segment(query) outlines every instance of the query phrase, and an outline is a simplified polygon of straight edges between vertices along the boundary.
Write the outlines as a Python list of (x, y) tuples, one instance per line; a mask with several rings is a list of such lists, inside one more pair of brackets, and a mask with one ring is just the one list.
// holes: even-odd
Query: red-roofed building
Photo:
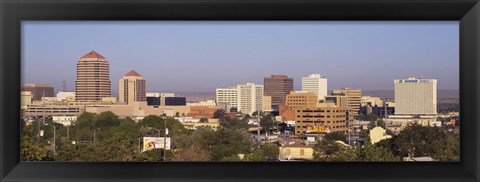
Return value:
[(92, 51), (86, 54), (79, 59), (83, 59), (90, 58), (97, 59), (107, 59), (95, 51), (93, 49)]
[(105, 57), (94, 51), (91, 51), (80, 58), (77, 62), (77, 77), (75, 85), (76, 96), (76, 101), (85, 102), (98, 101), (102, 101), (102, 98), (111, 96), (111, 84), (109, 70), (109, 64)]
[(135, 70), (131, 70), (131, 71), (126, 74), (125, 74), (123, 78), (119, 80), (119, 101), (124, 103), (126, 104), (130, 104), (134, 102), (146, 102), (146, 80), (143, 79), (140, 74), (138, 74)]
[(131, 71), (124, 75), (125, 76), (136, 76), (140, 77), (142, 76), (135, 71), (136, 70), (131, 70)]

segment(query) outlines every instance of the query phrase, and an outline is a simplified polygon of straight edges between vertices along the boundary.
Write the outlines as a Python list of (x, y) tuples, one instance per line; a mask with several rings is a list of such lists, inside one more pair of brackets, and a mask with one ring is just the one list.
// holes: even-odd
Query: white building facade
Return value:
[(252, 83), (247, 83), (245, 84), (238, 84), (237, 86), (238, 94), (237, 99), (238, 103), (237, 104), (237, 108), (239, 112), (251, 114), (256, 111), (261, 110), (262, 110), (263, 100), (263, 93), (264, 89), (263, 85), (259, 85)]
[(236, 86), (235, 87), (221, 88), (217, 88), (216, 91), (216, 101), (217, 105), (220, 104), (225, 104), (227, 107), (230, 106), (236, 107), (238, 103), (238, 90)]
[(312, 74), (307, 77), (302, 77), (302, 91), (306, 91), (315, 93), (317, 95), (318, 99), (318, 100), (322, 100), (326, 95), (327, 97), (327, 78), (322, 76), (319, 74)]
[(407, 79), (394, 80), (395, 94), (395, 115), (437, 115), (437, 79), (422, 79), (414, 77), (411, 77)]

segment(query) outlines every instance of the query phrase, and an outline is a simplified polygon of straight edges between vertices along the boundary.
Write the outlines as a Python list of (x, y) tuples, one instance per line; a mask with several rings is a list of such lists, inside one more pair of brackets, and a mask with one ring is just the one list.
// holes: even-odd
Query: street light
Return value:
[(157, 133), (157, 137), (160, 137), (160, 130), (153, 127), (149, 127), (147, 128), (151, 130), (155, 130), (159, 133)]
[(53, 147), (54, 157), (56, 154), (56, 127), (54, 125), (50, 125), (46, 123), (43, 125), (52, 126), (53, 128), (53, 134), (54, 132), (53, 140), (54, 138), (53, 142), (54, 148)]
[[(164, 155), (163, 158), (165, 162), (166, 148), (166, 135), (164, 138)], [(158, 132), (157, 135), (157, 137), (160, 137), (160, 130), (153, 127), (148, 127), (148, 129), (155, 130)]]

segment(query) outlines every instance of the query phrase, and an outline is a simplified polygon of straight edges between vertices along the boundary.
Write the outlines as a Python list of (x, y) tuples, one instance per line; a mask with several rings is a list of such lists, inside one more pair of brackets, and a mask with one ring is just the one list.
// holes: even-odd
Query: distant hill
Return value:
[[(194, 102), (202, 100), (213, 99), (214, 101), (215, 97), (215, 92), (175, 92), (177, 96), (186, 97), (188, 102)], [(393, 99), (394, 97), (394, 90), (362, 90), (362, 95), (366, 96), (370, 96), (384, 98), (388, 98)], [(438, 99), (458, 99), (459, 97), (459, 90), (451, 89), (439, 89), (437, 95)], [(331, 93), (331, 89), (327, 92)]]
[[(362, 90), (362, 95), (378, 97), (383, 98), (394, 98), (394, 90)], [(437, 92), (437, 99), (446, 99), (459, 98), (459, 90), (451, 89), (438, 89)]]

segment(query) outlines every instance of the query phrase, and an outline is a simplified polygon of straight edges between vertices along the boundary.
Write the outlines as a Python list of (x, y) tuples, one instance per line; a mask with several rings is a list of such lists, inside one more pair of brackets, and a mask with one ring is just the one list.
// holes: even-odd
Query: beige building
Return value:
[(83, 105), (52, 105), (36, 104), (32, 104), (27, 106), (27, 110), (26, 111), (25, 116), (41, 116), (45, 114), (47, 116), (77, 116), (81, 114), (85, 111), (85, 106)]
[(409, 79), (394, 80), (395, 90), (395, 115), (417, 115), (419, 114), (424, 115), (437, 115), (437, 79), (424, 79), (413, 77), (407, 78)]
[(205, 100), (201, 101), (193, 103), (186, 103), (187, 106), (216, 106), (216, 101), (214, 100)]
[(109, 97), (111, 94), (111, 86), (109, 70), (109, 64), (106, 58), (94, 51), (91, 51), (80, 58), (77, 62), (77, 78), (75, 88), (76, 86), (76, 101), (82, 102), (95, 101), (101, 101), (103, 97)]
[(392, 138), (392, 136), (386, 134), (386, 130), (381, 127), (376, 127), (372, 129), (371, 129), (369, 133), (371, 143), (374, 144), (382, 140)]
[(347, 96), (341, 96), (337, 95), (335, 96), (325, 96), (323, 101), (320, 103), (332, 103), (338, 106), (339, 107), (348, 107), (348, 100)]
[(361, 99), (361, 106), (370, 106), (374, 107), (375, 106), (379, 107), (383, 107), (383, 101), (382, 99), (378, 97), (366, 96), (362, 96)]
[(117, 115), (121, 117), (142, 117), (150, 115), (161, 115), (165, 114), (165, 115), (173, 117), (178, 112), (180, 116), (190, 114), (190, 106), (162, 106), (154, 107), (148, 106), (146, 102), (134, 102), (127, 105), (99, 105), (87, 106), (85, 109), (86, 112), (90, 112), (99, 114), (103, 112), (110, 111)]
[(313, 155), (314, 151), (312, 147), (304, 145), (299, 144), (295, 144), (293, 145), (288, 145), (279, 147), (279, 156), (280, 160), (295, 160), (293, 159), (300, 160), (311, 160), (315, 157)]
[(339, 90), (333, 90), (332, 93), (333, 96), (347, 96), (348, 98), (349, 107), (353, 110), (355, 116), (357, 116), (359, 113), (360, 108), (361, 104), (362, 90), (354, 90), (348, 87), (345, 87)]
[(318, 99), (316, 94), (312, 92), (306, 91), (291, 91), (286, 97), (285, 104), (288, 108), (293, 109), (298, 109), (315, 108), (317, 107)]
[(423, 126), (429, 126), (435, 122), (437, 121), (437, 120), (436, 116), (432, 115), (398, 115), (394, 114), (396, 115), (389, 115), (386, 122), (387, 129), (391, 130), (394, 134), (398, 134), (400, 132), (408, 126), (413, 124), (417, 124)]
[(262, 101), (262, 111), (272, 111), (272, 97), (270, 96), (263, 96)]
[(28, 91), (21, 91), (21, 108), (22, 110), (26, 110), (28, 105), (32, 104), (32, 99), (33, 97), (32, 92)]
[(142, 78), (140, 74), (133, 70), (131, 70), (131, 71), (124, 75), (122, 79), (119, 80), (119, 102), (127, 104), (129, 104), (133, 102), (145, 102), (146, 100), (146, 81)]

